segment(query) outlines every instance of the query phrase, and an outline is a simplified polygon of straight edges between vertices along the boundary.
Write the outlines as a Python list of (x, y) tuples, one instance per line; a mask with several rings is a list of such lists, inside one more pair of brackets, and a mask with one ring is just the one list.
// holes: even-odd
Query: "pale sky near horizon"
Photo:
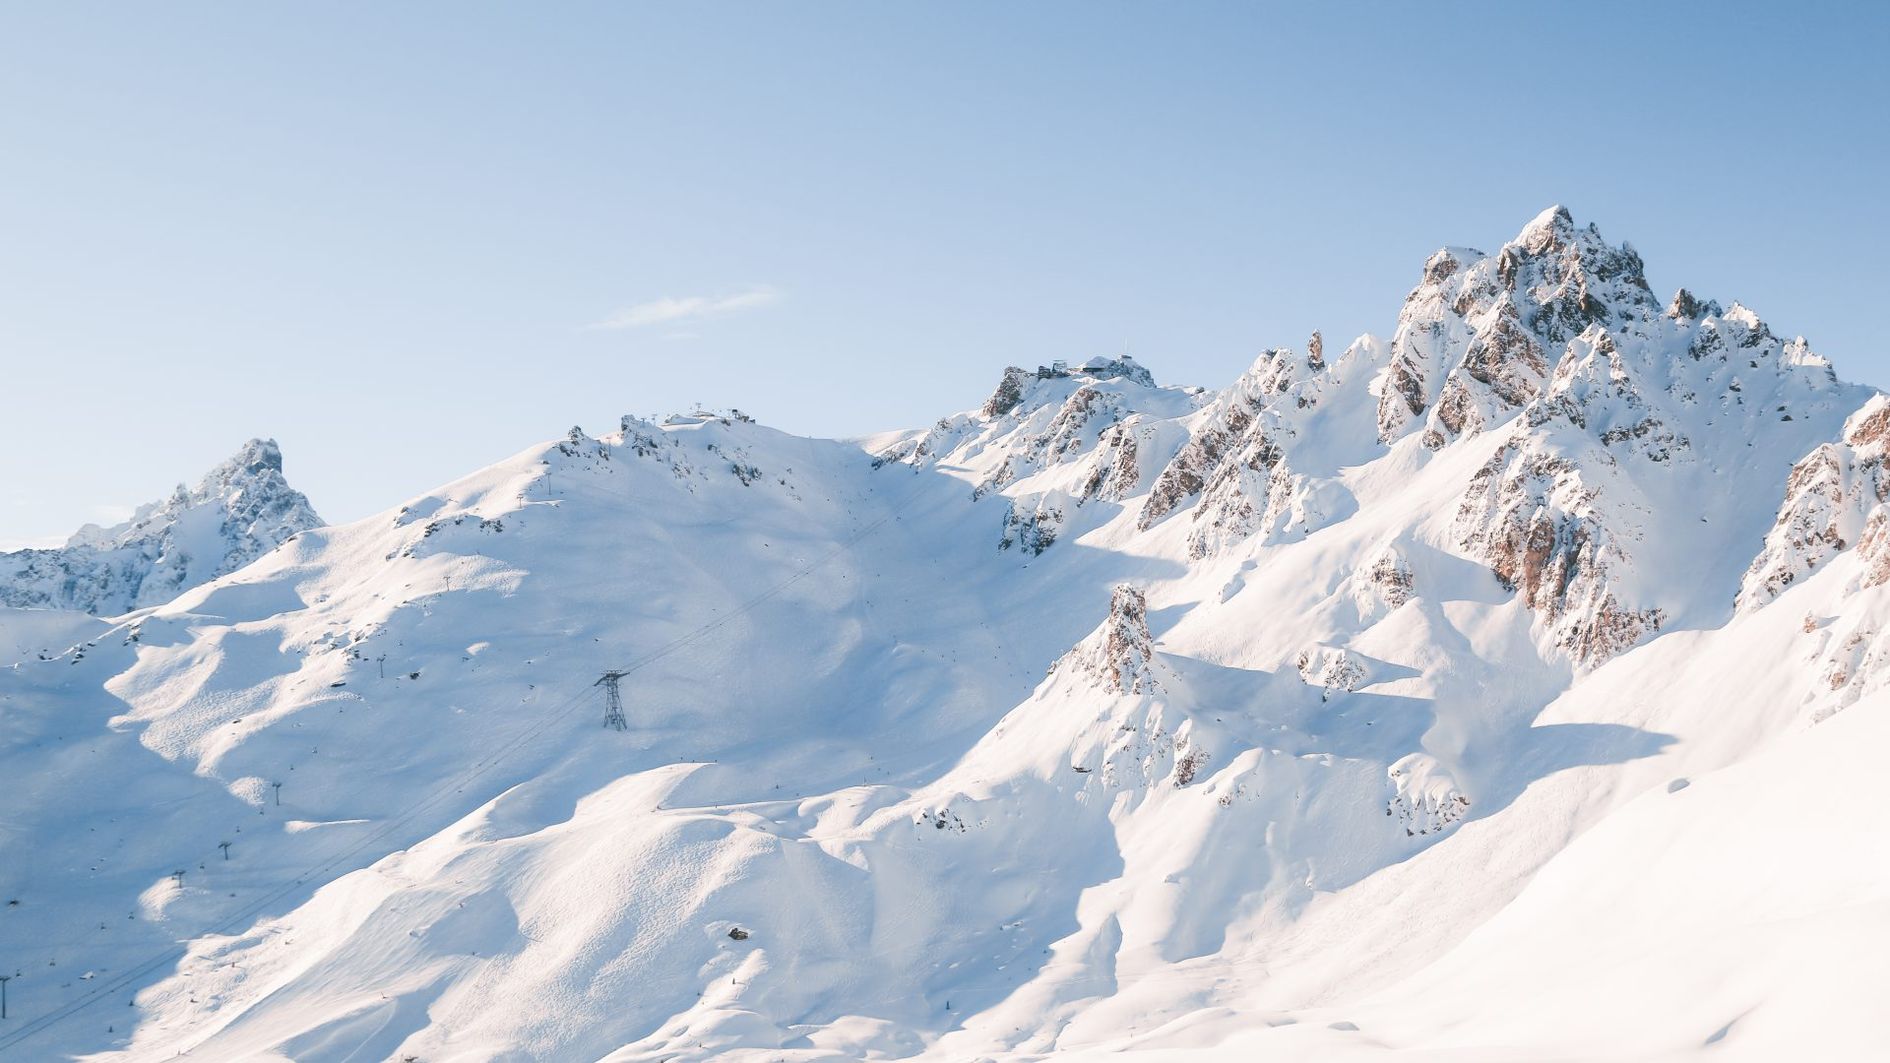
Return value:
[(1748, 303), (1782, 334), (1803, 334), (1850, 379), (1890, 386), (1890, 351), (1880, 331), (1890, 215), (1890, 10), (1880, 4), (1124, 4), (170, 4), (0, 3), (0, 538), (0, 548), (52, 543), (197, 477), (253, 435), (281, 441), (289, 477), (330, 521), (366, 516), (577, 425), (601, 432), (621, 414), (736, 405), (787, 431), (838, 436), (925, 423), (983, 400), (1004, 366), (1130, 350), (1164, 382), (1225, 385), (1265, 347), (1388, 332), (1426, 254), (1444, 243), (1494, 248), (1552, 202), (1642, 252), (1653, 287)]

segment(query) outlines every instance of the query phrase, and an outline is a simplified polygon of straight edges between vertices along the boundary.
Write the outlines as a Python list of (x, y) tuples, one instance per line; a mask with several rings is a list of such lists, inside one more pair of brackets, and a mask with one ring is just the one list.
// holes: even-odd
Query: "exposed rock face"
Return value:
[[(1688, 491), (1701, 491), (1692, 517), (1705, 524), (1742, 515), (1733, 493), (1776, 490), (1766, 470), (1750, 461), (1753, 448), (1799, 449), (1806, 418), (1828, 424), (1848, 392), (1802, 341), (1780, 342), (1752, 312), (1736, 304), (1729, 312), (1683, 291), (1662, 311), (1647, 292), (1638, 258), (1629, 248), (1609, 249), (1592, 227), (1576, 231), (1561, 211), (1542, 215), (1496, 258), (1492, 275), (1475, 277), (1494, 314), (1470, 323), (1471, 336), (1427, 420), (1425, 445), (1440, 446), (1504, 417), (1512, 426), (1504, 442), (1478, 471), (1461, 499), (1455, 525), (1461, 547), (1487, 564), (1541, 616), (1548, 641), (1583, 666), (1596, 665), (1653, 633), (1703, 588), (1665, 586), (1643, 556), (1679, 557), (1673, 541), (1650, 541), (1648, 529)], [(1533, 368), (1543, 353), (1555, 359), (1546, 379)], [(1473, 404), (1452, 406), (1457, 394), (1474, 396)]]
[(1014, 546), (1025, 555), (1036, 556), (1048, 549), (1058, 538), (1065, 517), (1063, 501), (1055, 496), (1039, 496), (1010, 500), (999, 544), (999, 550), (1008, 550)]
[(1182, 788), (1196, 781), (1214, 758), (1199, 722), (1173, 700), (1179, 685), (1175, 676), (1155, 658), (1147, 622), (1147, 606), (1142, 592), (1125, 583), (1115, 588), (1106, 620), (1059, 661), (1054, 670), (1101, 692), (1119, 697), (1076, 737), (1070, 752), (1073, 767), (1108, 789), (1145, 789), (1163, 783)]
[(981, 747), (987, 751), (1002, 747), (1055, 752), (1046, 767), (1060, 780), (1088, 789), (1148, 791), (1159, 784), (1186, 786), (1193, 782), (1211, 758), (1206, 743), (1198, 740), (1198, 724), (1176, 700), (1188, 701), (1177, 676), (1156, 658), (1147, 622), (1147, 605), (1142, 591), (1122, 583), (1113, 589), (1107, 617), (1051, 666), (1049, 678), (1036, 695), (1001, 722)]
[(1139, 418), (1110, 425), (1100, 434), (1089, 472), (1082, 481), (1079, 490), (1080, 498), (1119, 501), (1131, 496), (1140, 488), (1143, 476), (1141, 458), (1145, 440), (1150, 436), (1150, 430), (1140, 425)]
[(1890, 516), (1881, 508), (1875, 508), (1867, 521), (1859, 539), (1858, 552), (1864, 568), (1860, 583), (1864, 587), (1879, 586), (1890, 581)]
[(1007, 367), (997, 387), (981, 408), (980, 413), (985, 419), (993, 419), (1009, 413), (1021, 403), (1026, 372), (1020, 367)]
[[(1308, 378), (1298, 358), (1288, 349), (1267, 350), (1246, 373), (1210, 405), (1188, 442), (1163, 470), (1141, 511), (1137, 526), (1146, 529), (1196, 496), (1215, 493), (1221, 517), (1238, 520), (1252, 517), (1254, 498), (1265, 499), (1267, 478), (1285, 454), (1279, 437), (1286, 433), (1280, 418), (1266, 416), (1279, 400)], [(1311, 400), (1301, 394), (1294, 399), (1303, 403)]]
[(1580, 663), (1599, 663), (1659, 628), (1663, 617), (1659, 608), (1625, 608), (1617, 601), (1612, 585), (1613, 568), (1625, 560), (1618, 540), (1635, 533), (1596, 505), (1599, 489), (1588, 484), (1578, 463), (1542, 451), (1525, 438), (1505, 446), (1477, 473), (1464, 497), (1456, 522), (1465, 548), (1488, 562), (1500, 581), (1543, 617), (1556, 643)]
[(1341, 647), (1317, 646), (1301, 652), (1297, 657), (1296, 666), (1301, 679), (1309, 685), (1323, 687), (1322, 699), (1330, 697), (1333, 691), (1348, 692), (1357, 691), (1369, 682), (1370, 673), (1364, 662), (1351, 652)]
[(1147, 608), (1144, 593), (1130, 585), (1121, 583), (1113, 590), (1109, 615), (1099, 628), (1058, 661), (1057, 669), (1093, 678), (1101, 689), (1110, 693), (1153, 694), (1163, 691), (1162, 667), (1156, 662), (1147, 621)]
[(1042, 425), (1035, 425), (1015, 438), (1004, 461), (978, 487), (979, 493), (999, 490), (1040, 469), (1071, 460), (1097, 444), (1104, 433), (1115, 427), (1129, 412), (1116, 394), (1091, 386), (1082, 386), (1073, 392)]
[(1295, 471), (1287, 462), (1288, 453), (1329, 403), (1345, 401), (1348, 385), (1362, 386), (1373, 365), (1377, 347), (1367, 339), (1355, 344), (1334, 364), (1324, 361), (1322, 339), (1315, 333), (1311, 351), (1304, 358), (1287, 349), (1269, 350), (1232, 386), (1207, 407), (1184, 446), (1161, 472), (1139, 512), (1138, 527), (1146, 530), (1193, 500), (1193, 525), (1188, 534), (1189, 556), (1197, 560), (1256, 535), (1304, 534), (1349, 511), (1349, 497), (1335, 481)]
[(1630, 247), (1610, 248), (1593, 225), (1578, 230), (1565, 207), (1547, 210), (1493, 257), (1465, 247), (1440, 250), (1427, 262), (1420, 283), (1407, 298), (1392, 344), (1390, 362), (1377, 385), (1379, 435), (1388, 444), (1422, 423), (1426, 445), (1433, 447), (1502, 422), (1541, 392), (1547, 372), (1563, 344), (1592, 326), (1615, 327), (1630, 319), (1650, 316), (1659, 309), (1645, 282), (1641, 260)]
[(1890, 633), (1874, 628), (1866, 618), (1848, 617), (1829, 622), (1809, 617), (1804, 631), (1812, 640), (1811, 659), (1815, 678), (1804, 694), (1806, 717), (1812, 723), (1820, 722), (1848, 708), (1866, 695), (1881, 689), (1890, 681)]
[(1408, 837), (1441, 833), (1469, 813), (1470, 798), (1460, 791), (1451, 775), (1430, 755), (1414, 752), (1388, 767), (1387, 774), (1392, 793), (1386, 804), (1386, 813), (1400, 822)]
[[(1123, 503), (1137, 532), (1182, 541), (1187, 562), (1293, 541), (1349, 518), (1359, 505), (1351, 475), (1394, 450), (1413, 471), (1459, 447), (1481, 447), (1452, 506), (1446, 549), (1483, 563), (1537, 614), (1537, 646), (1590, 668), (1670, 625), (1712, 624), (1734, 599), (1757, 602), (1837, 550), (1858, 543), (1871, 513), (1855, 507), (1850, 483), (1880, 459), (1826, 452), (1791, 477), (1796, 507), (1756, 570), (1764, 590), (1740, 589), (1738, 570), (1693, 564), (1691, 558), (1746, 552), (1757, 535), (1746, 500), (1780, 493), (1786, 469), (1753, 456), (1802, 453), (1837, 434), (1839, 419), (1862, 403), (1864, 389), (1842, 384), (1802, 339), (1781, 340), (1751, 310), (1679, 291), (1663, 305), (1651, 295), (1639, 256), (1557, 208), (1543, 212), (1495, 254), (1448, 247), (1430, 257), (1388, 343), (1366, 335), (1332, 358), (1315, 332), (1302, 352), (1269, 349), (1231, 386), (1215, 394), (1154, 387), (1146, 371), (1127, 359), (1009, 370), (980, 413), (949, 418), (882, 449), (877, 461), (946, 465), (975, 485), (974, 494), (1010, 496), (1002, 542), (1038, 550), (1063, 533), (1084, 534), (1114, 519), (1109, 503)], [(1390, 547), (1351, 579), (1361, 616), (1383, 616), (1412, 597), (1412, 571), (1401, 551)], [(1870, 538), (1874, 566), (1890, 576), (1890, 534)], [(1060, 492), (1059, 506), (1040, 508), (1048, 492)]]
[(0, 554), (0, 603), (11, 607), (69, 609), (109, 616), (168, 601), (186, 590), (239, 569), (300, 532), (323, 524), (304, 495), (290, 487), (283, 476), (281, 451), (273, 440), (254, 439), (209, 473), (193, 490), (180, 485), (169, 498), (142, 506), (129, 521), (108, 529), (89, 524), (73, 535), (64, 548), (29, 550)]
[(1073, 370), (1059, 364), (1034, 371), (1008, 367), (996, 390), (976, 414), (945, 417), (923, 433), (911, 434), (880, 450), (873, 459), (876, 468), (896, 463), (921, 468), (944, 460), (979, 469), (974, 495), (1002, 491), (1038, 473), (1064, 466), (1082, 469), (1078, 482), (1055, 485), (1082, 500), (1093, 498), (1120, 500), (1139, 491), (1150, 445), (1156, 441), (1146, 427), (1154, 418), (1147, 411), (1169, 415), (1197, 406), (1196, 389), (1158, 389), (1146, 369), (1127, 358), (1098, 360)]
[(1724, 312), (1716, 302), (1700, 300), (1685, 288), (1677, 289), (1665, 312), (1665, 316), (1673, 320), (1695, 320), (1710, 316), (1718, 317)]
[(1351, 594), (1363, 618), (1374, 618), (1402, 606), (1416, 594), (1415, 578), (1408, 561), (1396, 545), (1388, 543), (1378, 552), (1369, 565), (1355, 571), (1351, 578)]
[(1872, 586), (1890, 579), (1890, 564), (1885, 543), (1886, 500), (1890, 500), (1890, 479), (1884, 475), (1885, 448), (1890, 444), (1890, 398), (1877, 395), (1847, 421), (1841, 441), (1821, 445), (1792, 468), (1776, 522), (1746, 574), (1739, 595), (1739, 609), (1747, 610), (1767, 603), (1854, 543), (1867, 563), (1865, 583)]

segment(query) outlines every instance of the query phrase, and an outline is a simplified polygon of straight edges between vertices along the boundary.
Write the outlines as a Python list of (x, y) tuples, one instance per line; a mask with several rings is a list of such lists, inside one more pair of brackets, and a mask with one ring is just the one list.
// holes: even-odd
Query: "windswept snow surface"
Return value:
[[(735, 415), (696, 414), (565, 436), (354, 525), (306, 530), (241, 569), (116, 620), (22, 609), (0, 613), (0, 770), (14, 797), (0, 823), (0, 954), (11, 977), (0, 1058), (246, 1060), (761, 1060), (1131, 1058), (1535, 1059), (1876, 1058), (1885, 1050), (1874, 997), (1890, 971), (1890, 854), (1876, 807), (1890, 595), (1874, 393), (1839, 381), (1802, 340), (1780, 341), (1747, 309), (1647, 293), (1638, 258), (1556, 208), (1493, 256), (1456, 247), (1431, 258), (1391, 337), (1268, 351), (1227, 390), (1165, 387), (1127, 358), (1008, 371), (981, 409), (863, 442), (797, 439)], [(628, 731), (601, 727), (604, 670), (622, 668)]]

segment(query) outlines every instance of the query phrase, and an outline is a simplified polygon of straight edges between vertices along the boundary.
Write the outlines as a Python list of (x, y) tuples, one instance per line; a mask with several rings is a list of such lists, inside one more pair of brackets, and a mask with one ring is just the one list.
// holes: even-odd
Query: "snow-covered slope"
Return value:
[[(130, 617), (20, 635), (68, 642), (0, 671), (0, 769), (19, 793), (0, 832), (0, 951), (14, 967), (0, 1049), (33, 1058), (686, 1060), (1009, 1059), (1136, 1053), (1148, 1058), (1491, 1058), (1865, 1057), (1883, 1049), (1862, 985), (1883, 972), (1846, 946), (1885, 944), (1890, 881), (1870, 806), (1889, 605), (1877, 508), (1883, 401), (1740, 308), (1650, 295), (1637, 257), (1555, 208), (1492, 256), (1456, 247), (1431, 258), (1389, 337), (1268, 351), (1224, 391), (1163, 386), (1128, 358), (1008, 370), (980, 409), (862, 442), (796, 439), (731, 412), (571, 433), (361, 523), (305, 531), (246, 566)], [(619, 670), (629, 729), (602, 727), (604, 671)]]
[(88, 525), (73, 535), (64, 547), (0, 553), (0, 605), (15, 608), (74, 610), (109, 616), (168, 601), (179, 593), (239, 569), (298, 533), (322, 524), (304, 495), (290, 487), (283, 475), (281, 451), (273, 440), (251, 439), (232, 457), (207, 473), (194, 490), (180, 484), (169, 498), (141, 506), (128, 521), (110, 528)]

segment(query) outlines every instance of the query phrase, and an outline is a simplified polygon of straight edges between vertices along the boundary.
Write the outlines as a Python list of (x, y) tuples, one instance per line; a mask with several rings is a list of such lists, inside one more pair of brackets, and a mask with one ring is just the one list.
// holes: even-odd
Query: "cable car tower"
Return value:
[(611, 670), (603, 673), (601, 677), (594, 685), (605, 687), (605, 711), (602, 726), (622, 732), (627, 729), (627, 722), (624, 714), (619, 686), (619, 680), (630, 673), (622, 670)]

